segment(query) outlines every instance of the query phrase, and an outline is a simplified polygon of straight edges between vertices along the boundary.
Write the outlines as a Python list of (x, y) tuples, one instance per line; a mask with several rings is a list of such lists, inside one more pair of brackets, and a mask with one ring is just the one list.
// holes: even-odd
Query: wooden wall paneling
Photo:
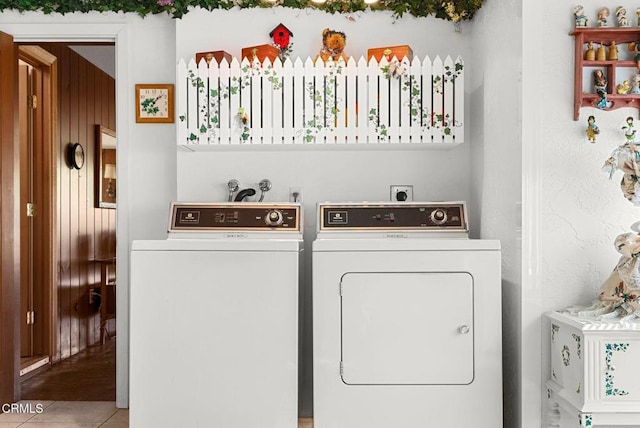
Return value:
[[(88, 189), (89, 193), (88, 208), (91, 214), (88, 219), (87, 224), (87, 234), (91, 237), (89, 250), (93, 260), (98, 257), (97, 236), (99, 229), (99, 224), (96, 224), (97, 211), (94, 207), (94, 196), (93, 184)], [(87, 104), (87, 123), (91, 125), (87, 131), (92, 143), (88, 145), (91, 149), (89, 159), (94, 169), (96, 152), (95, 145), (95, 125), (97, 124), (95, 102), (91, 102)], [(87, 320), (87, 326), (90, 333), (88, 340), (92, 344), (99, 340), (99, 319), (97, 311), (92, 311)], [(89, 287), (99, 287), (100, 281), (100, 271), (98, 263), (93, 262), (90, 266), (88, 281)], [(86, 84), (88, 94), (95, 95), (95, 91), (96, 71), (95, 67), (87, 67), (86, 76), (87, 77)]]
[(78, 224), (80, 232), (78, 239), (80, 248), (78, 284), (75, 310), (78, 321), (78, 349), (84, 349), (89, 345), (87, 341), (87, 308), (88, 272), (90, 262), (89, 239), (87, 228), (88, 217), (87, 206), (87, 183), (92, 172), (92, 166), (90, 148), (91, 144), (86, 135), (87, 122), (86, 107), (87, 102), (86, 83), (86, 74), (87, 62), (83, 57), (78, 57), (78, 94), (78, 140), (82, 145), (85, 151), (85, 163), (80, 175), (78, 196), (79, 214)]
[(70, 212), (72, 208), (71, 183), (72, 172), (65, 157), (67, 145), (70, 141), (70, 114), (71, 110), (70, 93), (71, 68), (68, 59), (68, 55), (64, 55), (64, 51), (57, 46), (55, 46), (56, 54), (60, 62), (59, 95), (59, 141), (60, 147), (58, 152), (61, 175), (59, 183), (60, 195), (59, 213), (60, 217), (60, 253), (61, 277), (58, 286), (58, 304), (60, 333), (59, 340), (60, 358), (66, 358), (70, 356), (70, 335), (71, 331), (70, 320), (70, 288), (72, 277), (71, 261), (72, 263), (71, 222)]
[[(114, 131), (116, 130), (115, 115), (115, 86), (110, 84), (110, 80), (107, 74), (103, 74), (103, 103), (103, 118), (108, 125), (107, 126)], [(103, 229), (106, 233), (104, 237), (105, 252), (110, 256), (115, 256), (115, 210), (109, 209), (103, 209), (104, 214), (103, 221), (107, 223)], [(107, 331), (111, 334), (114, 332), (115, 320), (109, 320), (107, 323)]]
[[(82, 254), (82, 248), (81, 243), (82, 235), (82, 231), (80, 227), (80, 218), (82, 217), (83, 205), (80, 199), (81, 182), (85, 171), (86, 166), (79, 170), (71, 169), (70, 191), (70, 195), (78, 196), (71, 198), (72, 203), (69, 210), (71, 230), (70, 243), (71, 241), (71, 281), (69, 290), (70, 342), (70, 354), (74, 356), (80, 349), (78, 341), (79, 335), (79, 322), (77, 310), (78, 292), (80, 285), (80, 266)], [(79, 140), (79, 92), (78, 83), (79, 75), (77, 74), (78, 68), (78, 56), (69, 54), (70, 69), (75, 71), (74, 78), (70, 82), (69, 88), (70, 110), (70, 116), (69, 143), (81, 143)]]
[(90, 100), (89, 81), (88, 76), (91, 64), (80, 57), (82, 75), (80, 81), (80, 103), (82, 116), (80, 134), (84, 143), (86, 159), (80, 199), (83, 204), (84, 213), (81, 220), (83, 231), (83, 253), (81, 275), (82, 280), (79, 298), (82, 309), (80, 314), (81, 324), (81, 334), (80, 341), (84, 347), (94, 344), (93, 321), (94, 315), (89, 305), (89, 296), (93, 283), (95, 266), (94, 237), (95, 228), (93, 222), (94, 213), (92, 200), (93, 194), (92, 188), (93, 184), (94, 164), (95, 155), (93, 134), (94, 122), (93, 112), (89, 111)]

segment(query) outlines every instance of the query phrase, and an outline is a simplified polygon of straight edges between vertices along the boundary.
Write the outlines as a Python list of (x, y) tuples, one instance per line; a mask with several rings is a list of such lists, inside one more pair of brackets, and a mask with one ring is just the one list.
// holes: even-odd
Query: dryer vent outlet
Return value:
[(406, 202), (413, 201), (413, 185), (390, 185), (390, 200), (393, 202)]

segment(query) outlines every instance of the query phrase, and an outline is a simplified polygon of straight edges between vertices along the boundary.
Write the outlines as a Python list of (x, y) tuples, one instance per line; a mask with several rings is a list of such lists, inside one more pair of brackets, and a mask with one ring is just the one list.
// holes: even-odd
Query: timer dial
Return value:
[(435, 209), (431, 214), (431, 219), (435, 224), (440, 225), (445, 224), (448, 218), (446, 211), (443, 209)]
[(267, 214), (265, 218), (265, 221), (267, 225), (272, 226), (277, 226), (282, 224), (283, 220), (283, 215), (281, 211), (277, 210), (270, 210)]

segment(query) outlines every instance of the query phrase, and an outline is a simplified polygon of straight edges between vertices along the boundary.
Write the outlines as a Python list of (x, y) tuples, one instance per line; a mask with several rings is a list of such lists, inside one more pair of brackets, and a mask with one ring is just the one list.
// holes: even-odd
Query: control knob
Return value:
[(440, 225), (445, 224), (448, 218), (446, 211), (444, 209), (438, 208), (440, 209), (435, 209), (431, 214), (431, 219), (435, 224)]
[(265, 218), (265, 221), (267, 225), (272, 226), (277, 226), (282, 224), (283, 222), (283, 214), (278, 210), (270, 210), (267, 214)]

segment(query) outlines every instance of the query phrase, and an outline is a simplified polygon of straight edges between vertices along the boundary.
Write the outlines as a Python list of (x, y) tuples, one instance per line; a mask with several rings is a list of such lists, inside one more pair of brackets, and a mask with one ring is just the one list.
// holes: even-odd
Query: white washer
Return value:
[(502, 427), (501, 279), (500, 246), (498, 241), (468, 239), (465, 204), (460, 202), (443, 203), (319, 203), (318, 235), (313, 244), (314, 428), (417, 428)]
[(302, 244), (302, 212), (299, 204), (234, 203), (216, 204), (172, 204), (169, 240), (133, 241), (131, 254), (130, 331), (130, 421), (131, 427), (152, 427), (297, 428), (298, 401), (298, 293)]

